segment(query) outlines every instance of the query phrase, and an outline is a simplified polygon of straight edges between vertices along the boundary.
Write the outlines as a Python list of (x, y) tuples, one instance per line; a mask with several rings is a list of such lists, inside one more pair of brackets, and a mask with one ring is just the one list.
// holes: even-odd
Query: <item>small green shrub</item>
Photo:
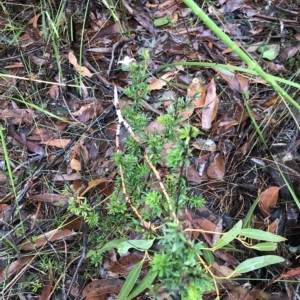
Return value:
[[(149, 88), (145, 81), (148, 76), (147, 69), (150, 62), (149, 54), (145, 50), (141, 55), (141, 62), (137, 63), (131, 60), (129, 68), (129, 77), (132, 81), (130, 86), (125, 89), (125, 94), (133, 100), (132, 105), (122, 110), (123, 115), (136, 136), (129, 136), (124, 143), (121, 152), (116, 153), (113, 157), (114, 162), (119, 166), (120, 174), (115, 183), (116, 191), (110, 198), (107, 204), (109, 215), (125, 222), (126, 226), (108, 242), (103, 241), (94, 249), (89, 251), (87, 255), (94, 265), (98, 265), (104, 252), (112, 248), (117, 248), (120, 254), (124, 254), (130, 248), (134, 248), (140, 251), (145, 251), (145, 257), (150, 257), (150, 263), (151, 269), (131, 293), (134, 284), (138, 279), (142, 264), (140, 261), (129, 273), (119, 295), (128, 295), (127, 299), (131, 299), (146, 289), (150, 289), (150, 296), (159, 298), (160, 292), (165, 291), (172, 295), (179, 294), (184, 299), (190, 300), (201, 299), (204, 293), (215, 289), (218, 297), (217, 284), (217, 277), (211, 272), (210, 267), (214, 260), (213, 252), (230, 244), (236, 238), (247, 247), (264, 251), (276, 248), (276, 243), (284, 240), (283, 238), (252, 229), (243, 229), (241, 221), (225, 234), (210, 248), (202, 242), (190, 239), (188, 234), (183, 230), (184, 224), (180, 223), (178, 218), (183, 208), (201, 208), (204, 204), (203, 197), (195, 195), (184, 177), (185, 172), (190, 163), (191, 151), (190, 142), (199, 135), (200, 131), (181, 117), (184, 110), (189, 108), (190, 99), (181, 97), (173, 100), (166, 113), (155, 120), (164, 128), (155, 132), (147, 130), (147, 126), (152, 119), (143, 109), (143, 101), (149, 92)], [(282, 262), (283, 258), (273, 255), (259, 257), (242, 262), (232, 273), (245, 273), (270, 264)], [(255, 236), (268, 242), (254, 245), (244, 241)], [(132, 231), (144, 233), (140, 240), (130, 240), (124, 237), (131, 235)], [(152, 243), (157, 244), (155, 250), (150, 250)], [(152, 255), (147, 255), (151, 251)]]

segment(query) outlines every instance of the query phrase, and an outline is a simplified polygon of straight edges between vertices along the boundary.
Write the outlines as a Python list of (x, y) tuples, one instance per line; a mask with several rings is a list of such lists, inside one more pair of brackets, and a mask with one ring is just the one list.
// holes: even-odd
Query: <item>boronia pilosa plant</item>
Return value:
[[(132, 104), (121, 109), (124, 117), (133, 131), (139, 138), (139, 143), (130, 134), (122, 143), (122, 151), (115, 154), (113, 158), (123, 176), (118, 177), (116, 181), (116, 191), (110, 198), (107, 205), (108, 215), (120, 220), (126, 219), (127, 230), (120, 230), (124, 235), (115, 235), (115, 239), (108, 242), (101, 241), (96, 249), (88, 251), (87, 255), (93, 264), (99, 265), (103, 253), (112, 248), (117, 248), (120, 255), (125, 254), (131, 247), (145, 252), (145, 258), (150, 258), (150, 270), (140, 282), (139, 275), (144, 261), (138, 263), (130, 272), (117, 300), (131, 299), (138, 295), (146, 289), (152, 298), (159, 299), (163, 292), (172, 295), (178, 294), (183, 299), (202, 299), (203, 294), (208, 291), (216, 290), (218, 299), (217, 281), (242, 273), (283, 261), (283, 258), (273, 255), (260, 256), (243, 261), (229, 276), (219, 277), (215, 276), (210, 268), (214, 262), (213, 252), (226, 246), (230, 249), (230, 244), (235, 238), (246, 247), (252, 248), (260, 251), (275, 251), (277, 242), (284, 241), (282, 237), (258, 230), (243, 227), (242, 221), (238, 222), (231, 230), (226, 233), (210, 248), (202, 240), (193, 240), (189, 238), (188, 229), (184, 229), (184, 224), (177, 219), (183, 208), (201, 208), (204, 204), (204, 199), (200, 196), (195, 195), (185, 179), (185, 172), (190, 162), (191, 154), (190, 142), (200, 134), (200, 130), (181, 118), (181, 112), (189, 107), (190, 99), (181, 97), (173, 100), (166, 113), (156, 118), (162, 130), (147, 130), (147, 126), (154, 118), (143, 108), (143, 101), (149, 93), (149, 86), (146, 82), (150, 59), (148, 51), (140, 52), (141, 60), (137, 62), (131, 60), (127, 67), (131, 84), (124, 91), (125, 95), (132, 99)], [(131, 240), (125, 237), (132, 231), (139, 232), (143, 237), (139, 240)], [(151, 161), (152, 166), (158, 167), (162, 174), (158, 177), (145, 158), (145, 153)], [(256, 239), (264, 242), (253, 245), (249, 243), (247, 239)], [(126, 198), (123, 193), (125, 186)], [(130, 206), (126, 203), (130, 199)]]

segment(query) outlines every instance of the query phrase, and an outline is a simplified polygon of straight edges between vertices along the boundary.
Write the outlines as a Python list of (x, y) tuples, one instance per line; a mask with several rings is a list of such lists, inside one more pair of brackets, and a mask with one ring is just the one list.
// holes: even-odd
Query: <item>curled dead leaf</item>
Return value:
[(28, 198), (35, 201), (50, 203), (56, 206), (61, 206), (61, 205), (66, 203), (67, 201), (67, 197), (59, 194), (43, 193), (45, 194), (40, 194), (32, 195)]
[(212, 79), (207, 89), (207, 92), (205, 100), (205, 107), (202, 112), (202, 128), (206, 130), (210, 129), (212, 125), (211, 126), (212, 122), (216, 116), (218, 108), (219, 100), (216, 93), (216, 86), (214, 80), (215, 79)]
[(33, 111), (29, 109), (4, 109), (6, 110), (2, 110), (0, 115), (0, 119), (5, 120), (9, 119), (11, 123), (17, 125), (22, 123), (31, 124), (32, 124), (33, 121), (35, 117), (35, 115)]
[(215, 179), (221, 179), (224, 177), (225, 173), (225, 162), (222, 154), (221, 153), (217, 153), (209, 165), (207, 169), (207, 173), (210, 178)]
[(14, 274), (18, 272), (21, 268), (29, 263), (33, 258), (33, 256), (25, 256), (13, 262), (6, 268), (1, 270), (0, 273), (0, 283), (4, 282), (6, 279), (10, 277)]
[(59, 148), (64, 148), (69, 144), (71, 140), (69, 139), (50, 139), (52, 140), (44, 141), (40, 142), (40, 144), (44, 144), (48, 146), (51, 146)]
[(192, 104), (195, 106), (193, 107), (202, 107), (206, 104), (205, 103), (206, 90), (204, 85), (199, 78), (194, 78), (188, 88), (187, 92), (188, 98), (189, 96), (192, 100)]
[(95, 280), (90, 283), (86, 285), (82, 292), (82, 296), (84, 297), (88, 297), (97, 296), (105, 294), (118, 294), (122, 287), (124, 283), (124, 281), (119, 279), (98, 279), (100, 280)]
[(99, 114), (103, 112), (103, 108), (101, 104), (97, 103), (91, 103), (81, 107), (78, 111), (74, 112), (73, 115), (77, 117), (80, 122), (85, 123), (94, 117), (98, 116)]
[(50, 242), (63, 239), (76, 235), (77, 233), (72, 230), (67, 229), (64, 229), (60, 230), (52, 230), (41, 235), (37, 237), (36, 237), (34, 241), (27, 241), (20, 245), (18, 245), (18, 248), (22, 250), (34, 250), (43, 246), (48, 242)]
[(274, 186), (267, 189), (263, 192), (259, 200), (259, 202), (258, 204), (260, 208), (262, 213), (263, 213), (264, 217), (268, 217), (270, 214), (270, 208), (274, 207), (276, 205), (278, 198), (279, 191), (279, 187)]
[(217, 151), (217, 146), (214, 141), (210, 139), (205, 139), (199, 138), (191, 145), (194, 147), (199, 150), (213, 152)]
[[(144, 254), (140, 252), (135, 251), (127, 255), (122, 257), (110, 266), (108, 270), (112, 273), (115, 273), (119, 275), (124, 275), (128, 274), (131, 270), (136, 264), (144, 259)], [(147, 266), (149, 262), (147, 261), (145, 261), (143, 265), (143, 267), (146, 267)]]
[(78, 65), (77, 60), (77, 59), (73, 53), (74, 52), (70, 51), (68, 57), (70, 62), (74, 67), (75, 69), (81, 76), (92, 77), (93, 75), (86, 67)]

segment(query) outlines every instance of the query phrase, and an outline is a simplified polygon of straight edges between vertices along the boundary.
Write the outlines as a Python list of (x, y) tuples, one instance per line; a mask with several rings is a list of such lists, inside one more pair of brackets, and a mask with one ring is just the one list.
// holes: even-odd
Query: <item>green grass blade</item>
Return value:
[(157, 275), (156, 272), (151, 271), (150, 270), (140, 282), (137, 287), (133, 290), (127, 298), (127, 300), (130, 300), (134, 298), (140, 294), (146, 289), (150, 287), (152, 283), (155, 279)]
[[(4, 154), (5, 158), (6, 165), (8, 172), (9, 177), (13, 192), (15, 199), (17, 199), (17, 194), (14, 182), (13, 175), (10, 164), (10, 161), (6, 145), (5, 136), (4, 138), (3, 129), (1, 125), (0, 127), (0, 137)], [(22, 218), (19, 205), (16, 200), (16, 207), (21, 220), (22, 220)], [(25, 229), (23, 224), (21, 221), (21, 226), (22, 228), (23, 234), (25, 234)]]
[(143, 260), (138, 263), (135, 266), (129, 273), (123, 286), (117, 298), (117, 300), (125, 300), (131, 291), (136, 281), (137, 280), (143, 265), (144, 260)]
[(247, 228), (251, 226), (251, 221), (253, 217), (253, 213), (261, 197), (261, 195), (259, 195), (255, 200), (248, 211), (244, 220), (243, 228)]

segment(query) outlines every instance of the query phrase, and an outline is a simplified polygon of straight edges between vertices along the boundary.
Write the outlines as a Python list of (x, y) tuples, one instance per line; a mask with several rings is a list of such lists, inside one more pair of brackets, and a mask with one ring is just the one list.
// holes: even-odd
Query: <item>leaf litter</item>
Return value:
[[(208, 68), (189, 66), (156, 72), (170, 58), (175, 62), (190, 60), (244, 66), (243, 62), (205, 26), (197, 21), (186, 6), (172, 1), (163, 1), (158, 4), (147, 2), (143, 8), (136, 2), (122, 1), (129, 20), (130, 31), (136, 33), (125, 39), (121, 36), (126, 24), (106, 17), (111, 14), (107, 6), (92, 0), (84, 21), (84, 6), (74, 0), (69, 2), (56, 28), (50, 21), (51, 16), (42, 12), (38, 1), (9, 2), (5, 3), (6, 11), (0, 12), (1, 44), (0, 66), (2, 75), (0, 81), (0, 120), (5, 132), (10, 163), (14, 170), (16, 194), (14, 198), (7, 168), (1, 168), (1, 186), (0, 190), (2, 251), (8, 252), (12, 259), (1, 256), (0, 282), (8, 280), (15, 274), (21, 275), (16, 283), (23, 287), (22, 293), (28, 293), (25, 283), (28, 277), (32, 279), (44, 258), (37, 253), (39, 248), (54, 252), (63, 245), (65, 272), (81, 289), (72, 290), (71, 295), (88, 299), (104, 294), (119, 294), (125, 278), (109, 278), (107, 274), (99, 276), (98, 269), (90, 267), (90, 284), (83, 277), (84, 263), (75, 271), (71, 250), (75, 243), (90, 251), (96, 244), (83, 244), (84, 236), (94, 230), (71, 221), (67, 208), (72, 197), (80, 204), (83, 197), (88, 197), (90, 204), (96, 206), (101, 217), (110, 220), (106, 205), (115, 190), (114, 182), (118, 176), (112, 156), (116, 152), (115, 139), (117, 128), (115, 113), (112, 109), (113, 85), (121, 92), (131, 81), (118, 63), (127, 57), (137, 60), (141, 48), (150, 48), (152, 62), (149, 68), (150, 95), (144, 108), (150, 117), (147, 132), (162, 133), (165, 129), (157, 120), (157, 113), (166, 114), (175, 97), (190, 97), (192, 105), (181, 112), (182, 122), (188, 121), (201, 130), (199, 136), (190, 143), (192, 164), (185, 170), (186, 179), (194, 192), (202, 195), (206, 200), (205, 209), (186, 210), (182, 218), (184, 230), (194, 230), (191, 239), (204, 241), (211, 247), (220, 240), (221, 234), (229, 231), (238, 220), (243, 220), (255, 199), (259, 197), (258, 205), (254, 208), (252, 227), (284, 236), (288, 239), (274, 254), (285, 256), (289, 263), (289, 270), (278, 268), (269, 272), (268, 268), (262, 268), (263, 275), (252, 272), (254, 277), (262, 276), (265, 280), (258, 285), (249, 279), (250, 291), (238, 282), (223, 280), (220, 290), (224, 298), (269, 299), (280, 293), (283, 298), (296, 296), (296, 286), (293, 282), (283, 285), (269, 281), (275, 277), (298, 279), (299, 269), (297, 254), (299, 243), (299, 207), (292, 202), (290, 186), (298, 199), (300, 197), (299, 176), (297, 113), (287, 115), (286, 104), (257, 76), (215, 66)], [(298, 21), (293, 13), (299, 11), (297, 5), (287, 0), (284, 4), (274, 3), (266, 10), (264, 4), (250, 1), (223, 1), (204, 7), (216, 23), (234, 39), (237, 45), (255, 56), (260, 65), (275, 75), (285, 72), (289, 75), (294, 74), (299, 67), (299, 47)], [(238, 254), (218, 249), (212, 254), (219, 259), (212, 266), (212, 272), (226, 277), (243, 261)], [(139, 252), (129, 252), (127, 256), (109, 260), (105, 270), (126, 276), (131, 269), (144, 258)], [(42, 273), (41, 281), (44, 287), (36, 292), (36, 296), (50, 297), (56, 291), (45, 289), (47, 285), (56, 281), (60, 275), (55, 268)], [(248, 104), (266, 139), (267, 148), (261, 143), (242, 99), (245, 94), (249, 95)], [(132, 240), (142, 238), (133, 228), (125, 228)], [(59, 15), (58, 1), (49, 1), (53, 14)], [(24, 226), (23, 232), (11, 231), (10, 223)], [(163, 159), (158, 163), (161, 174), (168, 171)], [(72, 33), (68, 19), (73, 13), (76, 17)], [(162, 150), (162, 157), (174, 146), (165, 144)], [(0, 147), (1, 165), (5, 166), (4, 148)], [(13, 291), (8, 288), (3, 290), (5, 298)], [(290, 89), (288, 93), (297, 98), (297, 90)], [(108, 241), (115, 239), (111, 232), (106, 232)], [(243, 252), (248, 260), (257, 254)], [(16, 201), (20, 209), (19, 215), (14, 213)], [(128, 105), (129, 99), (122, 97), (121, 101)], [(59, 36), (62, 44), (54, 44)], [(281, 166), (282, 173), (277, 170), (276, 164)], [(295, 74), (294, 83), (299, 79)], [(83, 46), (78, 42), (82, 38)]]

